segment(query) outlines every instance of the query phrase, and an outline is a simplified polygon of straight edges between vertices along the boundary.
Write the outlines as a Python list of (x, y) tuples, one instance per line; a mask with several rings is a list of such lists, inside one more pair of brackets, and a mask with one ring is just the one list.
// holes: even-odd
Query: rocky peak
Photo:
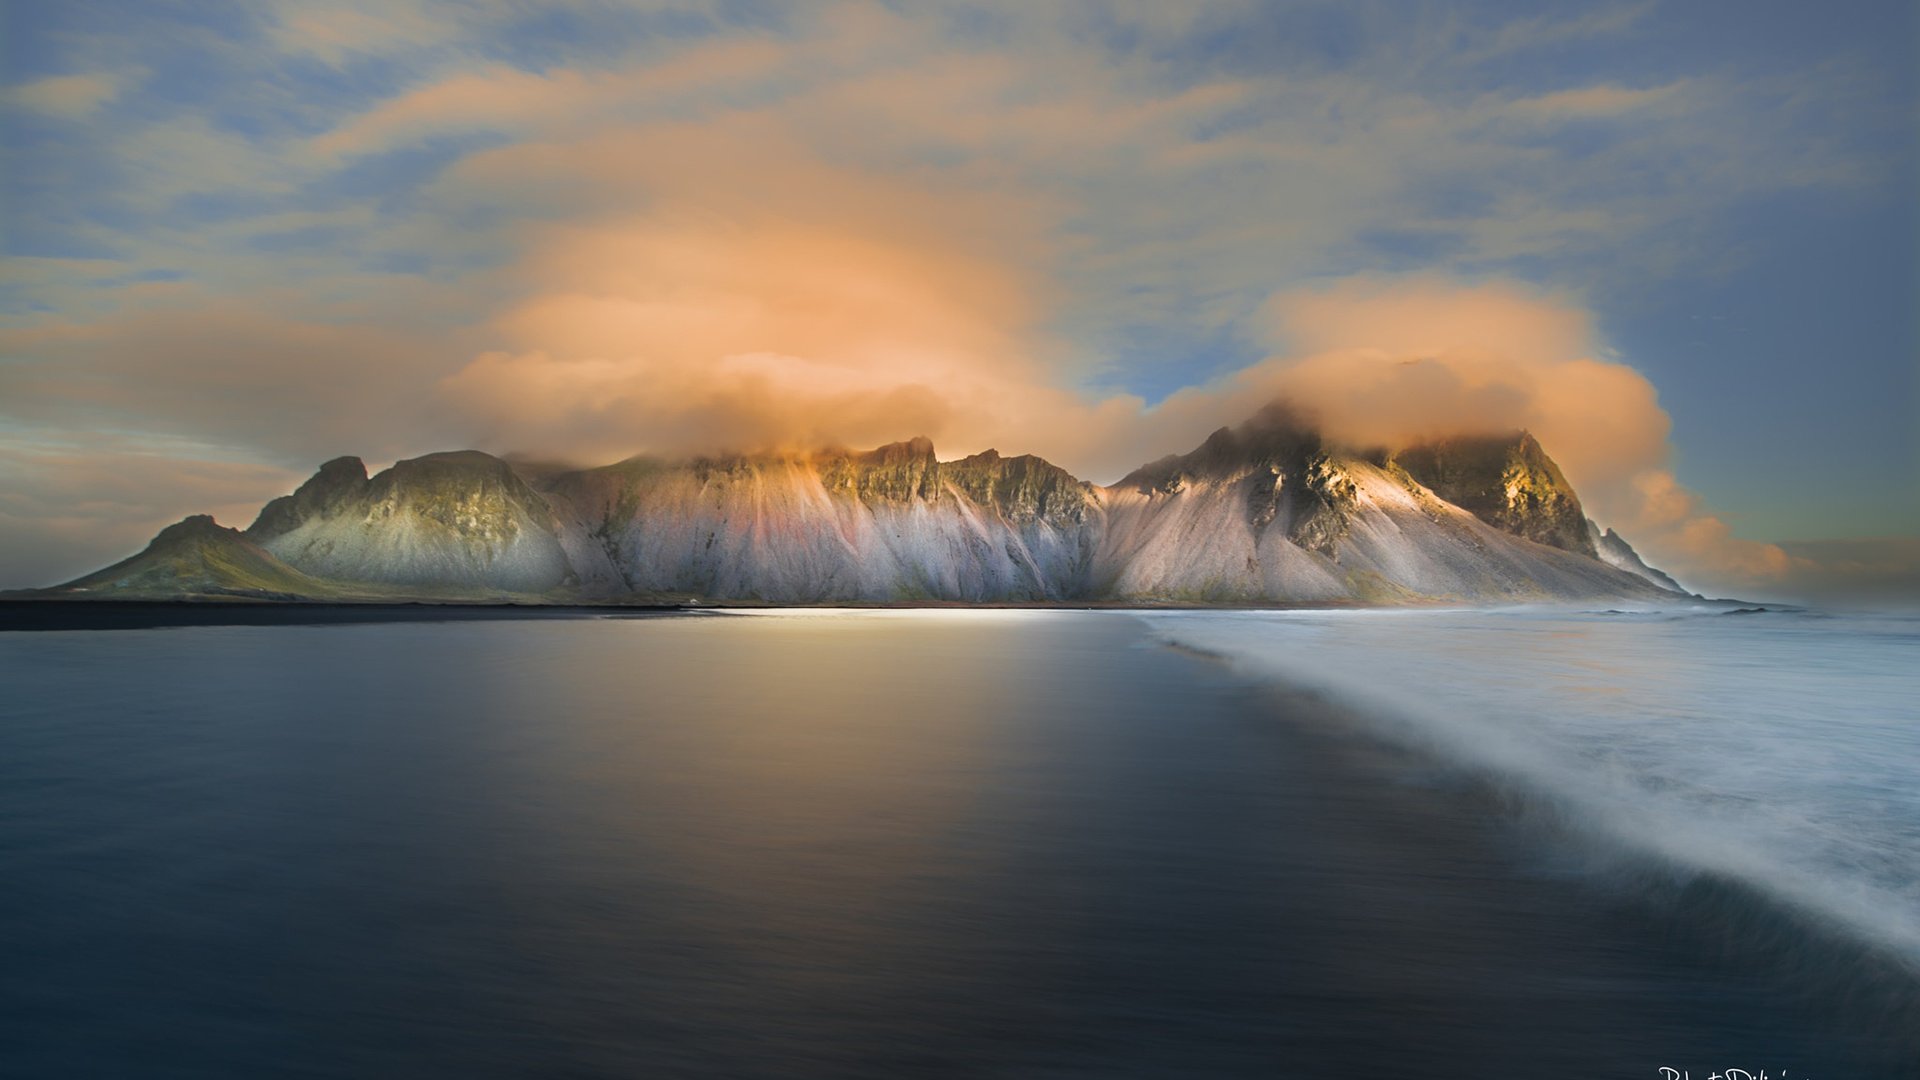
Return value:
[(1009, 458), (992, 449), (952, 462), (939, 462), (930, 439), (920, 437), (862, 452), (832, 451), (818, 457), (821, 482), (829, 491), (845, 492), (868, 503), (938, 502), (948, 486), (975, 503), (1016, 521), (1044, 520), (1059, 527), (1084, 523), (1091, 501), (1087, 485), (1064, 470), (1032, 454)]
[(1301, 547), (1332, 557), (1340, 540), (1347, 535), (1358, 488), (1348, 470), (1326, 446), (1318, 429), (1300, 412), (1284, 403), (1273, 403), (1236, 428), (1219, 428), (1188, 455), (1170, 455), (1134, 471), (1118, 483), (1147, 495), (1179, 495), (1196, 481), (1237, 484), (1244, 493), (1247, 519), (1255, 531), (1264, 530), (1287, 510), (1289, 539)]
[(341, 456), (323, 463), (314, 477), (309, 480), (308, 484), (323, 486), (351, 486), (363, 483), (369, 478), (365, 463), (358, 456)]
[(510, 540), (518, 531), (521, 516), (544, 526), (552, 522), (546, 502), (523, 481), (504, 460), (476, 450), (435, 453), (401, 461), (372, 479), (366, 488), (366, 514), (369, 521), (409, 514), (434, 522), (464, 536), (490, 541)]
[[(1335, 554), (1338, 542), (1346, 536), (1357, 497), (1358, 487), (1348, 470), (1324, 452), (1315, 451), (1302, 456), (1293, 470), (1303, 489), (1297, 502), (1298, 508), (1288, 537), (1299, 546), (1331, 557)], [(1276, 490), (1286, 472), (1276, 464)]]
[(1684, 594), (1686, 590), (1673, 578), (1664, 572), (1647, 564), (1629, 543), (1612, 528), (1602, 529), (1590, 519), (1586, 523), (1600, 560), (1611, 566), (1639, 576), (1663, 588)]
[(365, 497), (369, 481), (365, 465), (359, 457), (345, 456), (327, 461), (291, 495), (277, 498), (266, 504), (246, 534), (258, 541), (288, 533), (310, 519), (334, 516)]
[(819, 464), (822, 482), (829, 490), (846, 490), (865, 501), (902, 503), (917, 500), (933, 501), (938, 499), (938, 463), (931, 440), (923, 436), (904, 441), (888, 444), (866, 452), (835, 451), (822, 456)]
[(1250, 472), (1274, 475), (1299, 471), (1310, 457), (1323, 452), (1323, 441), (1317, 428), (1297, 410), (1284, 403), (1273, 403), (1236, 428), (1222, 427), (1211, 433), (1201, 445), (1185, 455), (1169, 455), (1129, 473), (1115, 486), (1136, 488), (1143, 493), (1179, 494), (1195, 479), (1230, 479)]
[(1088, 485), (1058, 466), (1031, 454), (1006, 459), (992, 449), (960, 460), (938, 465), (939, 478), (979, 505), (991, 507), (1010, 520), (1018, 522), (1043, 521), (1062, 528), (1084, 524), (1091, 504)]
[(240, 535), (238, 530), (219, 525), (211, 515), (202, 514), (189, 516), (161, 530), (149, 544), (148, 551), (161, 551), (204, 540), (222, 540), (234, 538)]
[(1504, 435), (1458, 437), (1428, 442), (1405, 448), (1393, 454), (1393, 463), (1445, 501), (1465, 509), (1483, 521), (1510, 534), (1594, 558), (1596, 553), (1578, 497), (1560, 470), (1530, 433), (1523, 430)]

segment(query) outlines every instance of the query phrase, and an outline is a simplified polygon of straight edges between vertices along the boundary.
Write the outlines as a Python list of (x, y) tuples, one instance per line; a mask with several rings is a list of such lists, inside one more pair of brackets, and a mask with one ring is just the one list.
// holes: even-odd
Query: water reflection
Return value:
[(242, 628), (11, 637), (0, 642), (0, 679), (12, 692), (0, 734), (0, 849), (10, 873), (0, 896), (0, 1068), (28, 1075), (324, 1075), (1275, 1075), (1437, 1075), (1539, 1070), (1624, 1076), (1666, 1054), (1706, 1061), (1764, 1044), (1790, 1064), (1881, 1060), (1800, 1012), (1776, 980), (1686, 952), (1678, 936), (1562, 882), (1527, 878), (1484, 832), (1486, 806), (1404, 783), (1405, 763), (1340, 736), (1341, 720), (1304, 697), (1279, 702), (1206, 661), (1160, 647), (1126, 614), (1025, 612), (842, 612), (666, 619)]

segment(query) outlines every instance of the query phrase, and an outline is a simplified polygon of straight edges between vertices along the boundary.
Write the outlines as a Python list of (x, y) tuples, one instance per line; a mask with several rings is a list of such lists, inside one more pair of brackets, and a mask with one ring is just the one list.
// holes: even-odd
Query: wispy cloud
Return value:
[(1617, 117), (1650, 107), (1675, 96), (1684, 90), (1684, 82), (1674, 82), (1659, 86), (1637, 89), (1611, 85), (1600, 85), (1558, 91), (1515, 101), (1513, 107), (1515, 111), (1547, 118), (1594, 118)]
[(48, 77), (4, 90), (3, 101), (11, 106), (69, 120), (85, 120), (114, 99), (120, 93), (116, 79), (103, 75), (87, 74)]
[[(1435, 6), (1208, 4), (754, 5), (577, 0), (564, 4), (389, 2), (261, 5), (229, 21), (130, 14), (125, 27), (64, 36), (68, 71), (153, 72), (134, 96), (119, 77), (56, 76), (6, 90), (35, 166), (5, 210), (15, 264), (0, 285), (0, 440), (90, 425), (209, 441), (283, 466), (344, 451), (393, 456), (456, 444), (603, 455), (719, 441), (871, 441), (927, 432), (958, 451), (986, 443), (1048, 451), (1101, 478), (1249, 408), (1273, 371), (1269, 298), (1311, 295), (1328, 280), (1541, 281), (1560, 311), (1607, 285), (1704, 271), (1725, 258), (1726, 208), (1796, 187), (1838, 189), (1871, 181), (1870, 157), (1832, 121), (1846, 99), (1779, 72), (1649, 61), (1622, 75), (1578, 50), (1631, 50), (1658, 14), (1647, 4), (1495, 20)], [(1350, 336), (1280, 351), (1287, 358), (1390, 347)], [(1641, 445), (1628, 478), (1663, 467), (1664, 433)], [(1583, 324), (1572, 360), (1600, 354), (1602, 334)]]

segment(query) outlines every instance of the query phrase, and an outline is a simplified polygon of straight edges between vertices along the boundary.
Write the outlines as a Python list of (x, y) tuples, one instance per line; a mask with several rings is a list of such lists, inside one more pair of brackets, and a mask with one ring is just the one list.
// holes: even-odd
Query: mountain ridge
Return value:
[(905, 602), (1018, 603), (1126, 602), (1387, 604), (1672, 597), (1679, 586), (1641, 561), (1623, 539), (1590, 523), (1560, 469), (1528, 432), (1361, 452), (1338, 445), (1280, 403), (1235, 427), (1219, 429), (1192, 451), (1147, 463), (1108, 487), (1088, 483), (1040, 457), (985, 451), (943, 462), (923, 436), (866, 450), (724, 454), (678, 459), (643, 455), (596, 468), (519, 473), (510, 462), (480, 451), (450, 451), (404, 460), (370, 477), (360, 458), (333, 458), (291, 494), (269, 501), (245, 532), (193, 525), (204, 551), (197, 559), (157, 547), (43, 595), (120, 595), (129, 597), (244, 595), (286, 600), (401, 591), (415, 597), (510, 596), (556, 602), (657, 602), (664, 597), (775, 604)]

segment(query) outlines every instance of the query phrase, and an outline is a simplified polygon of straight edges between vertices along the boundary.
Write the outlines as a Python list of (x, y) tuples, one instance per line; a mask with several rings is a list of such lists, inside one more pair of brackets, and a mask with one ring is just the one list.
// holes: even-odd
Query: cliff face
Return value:
[(286, 563), (310, 575), (338, 581), (541, 593), (575, 582), (547, 503), (502, 461), (477, 451), (432, 454), (400, 462), (370, 480), (357, 457), (332, 460), (292, 495), (267, 504), (246, 536)]
[(364, 463), (357, 457), (348, 456), (334, 459), (322, 464), (317, 472), (290, 495), (268, 501), (247, 531), (248, 536), (258, 542), (264, 542), (292, 532), (307, 522), (351, 513), (354, 506), (365, 501), (369, 480)]
[(1400, 450), (1392, 456), (1392, 461), (1440, 498), (1467, 511), (1504, 532), (1593, 558), (1597, 555), (1578, 496), (1559, 469), (1531, 434), (1523, 431), (1504, 437), (1464, 438), (1428, 443)]
[[(1330, 444), (1297, 416), (1274, 406), (1237, 428), (1218, 430), (1194, 451), (1151, 462), (1109, 488), (1096, 487), (1035, 456), (1005, 457), (992, 450), (943, 463), (925, 438), (863, 451), (743, 455), (676, 460), (641, 457), (604, 468), (531, 472), (533, 483), (498, 458), (475, 452), (427, 455), (369, 477), (358, 458), (332, 460), (295, 492), (268, 504), (244, 536), (223, 529), (222, 551), (251, 551), (293, 577), (287, 591), (315, 594), (349, 585), (467, 598), (501, 591), (560, 599), (699, 598), (776, 603), (946, 601), (1412, 602), (1657, 597), (1673, 586), (1612, 535), (1591, 529), (1561, 471), (1529, 435), (1463, 441), (1360, 454)], [(157, 589), (169, 572), (157, 569), (140, 580)]]
[(953, 462), (938, 462), (931, 442), (919, 439), (863, 453), (741, 456), (676, 464), (645, 458), (556, 478), (548, 495), (564, 509), (568, 552), (590, 591), (674, 593), (791, 603), (876, 599), (1061, 600), (1079, 592), (1090, 547), (1086, 526), (1096, 507), (1088, 487), (1038, 458), (1004, 459), (992, 451)]
[(1586, 523), (1599, 559), (1608, 565), (1643, 578), (1659, 587), (1676, 592), (1686, 591), (1674, 578), (1662, 571), (1646, 564), (1626, 540), (1611, 528), (1603, 529), (1590, 519)]

